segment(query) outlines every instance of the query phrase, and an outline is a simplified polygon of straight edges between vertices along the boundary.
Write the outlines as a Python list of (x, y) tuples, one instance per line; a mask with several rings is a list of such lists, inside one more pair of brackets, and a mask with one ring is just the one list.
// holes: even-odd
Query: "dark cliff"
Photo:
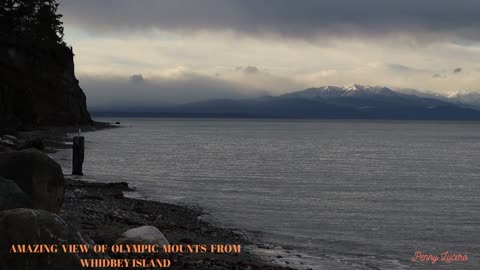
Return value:
[(40, 126), (87, 125), (93, 124), (86, 105), (86, 97), (79, 85), (78, 81), (75, 76), (74, 69), (73, 53), (71, 49), (61, 44), (39, 45), (33, 46), (29, 43), (12, 42), (0, 40), (0, 128), (32, 128)]

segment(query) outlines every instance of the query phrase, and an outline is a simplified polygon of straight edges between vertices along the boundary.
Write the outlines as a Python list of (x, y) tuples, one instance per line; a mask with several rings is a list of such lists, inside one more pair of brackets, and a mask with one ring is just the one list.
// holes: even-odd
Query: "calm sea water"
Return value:
[[(122, 122), (123, 128), (86, 133), (87, 146), (85, 168), (86, 178), (101, 181), (128, 181), (147, 198), (169, 202), (199, 205), (211, 213), (212, 218), (224, 225), (242, 228), (252, 233), (262, 241), (283, 246), (303, 254), (295, 263), (321, 269), (480, 269), (480, 122), (393, 122), (252, 120), (174, 119), (114, 119)], [(468, 254), (469, 263), (434, 264), (410, 262), (416, 251), (437, 254), (444, 252)], [(70, 166), (69, 151), (61, 151), (55, 155), (68, 172)], [(336, 266), (323, 267), (325, 262), (338, 262)]]

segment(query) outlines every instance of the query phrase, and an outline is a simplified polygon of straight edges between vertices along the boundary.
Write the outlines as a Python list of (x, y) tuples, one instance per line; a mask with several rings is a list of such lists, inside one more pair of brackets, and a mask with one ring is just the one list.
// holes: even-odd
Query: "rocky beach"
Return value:
[[(266, 264), (264, 260), (252, 254), (247, 250), (254, 244), (241, 231), (216, 227), (198, 218), (205, 214), (202, 210), (172, 204), (127, 198), (123, 196), (123, 192), (131, 190), (126, 183), (114, 183), (110, 184), (92, 183), (67, 179), (66, 184), (65, 203), (59, 215), (98, 244), (112, 245), (121, 237), (123, 232), (135, 227), (148, 226), (153, 226), (161, 230), (170, 244), (191, 245), (201, 244), (205, 245), (218, 244), (240, 244), (244, 250), (239, 254), (214, 254), (210, 253), (202, 254), (172, 254), (172, 269), (289, 269)], [(124, 258), (127, 254), (108, 254), (113, 258)], [(149, 254), (150, 257), (159, 255)]]
[[(130, 198), (124, 195), (135, 190), (126, 183), (95, 183), (64, 177), (58, 164), (41, 151), (53, 151), (59, 148), (68, 148), (66, 134), (57, 129), (46, 132), (38, 130), (10, 135), (4, 133), (1, 140), (0, 167), (1, 183), (4, 188), (0, 208), (0, 225), (6, 229), (0, 236), (3, 250), (9, 250), (14, 244), (68, 244), (85, 243), (90, 246), (141, 243), (145, 244), (196, 245), (241, 245), (241, 253), (203, 253), (173, 252), (169, 254), (161, 253), (146, 253), (138, 254), (109, 251), (105, 254), (88, 253), (75, 256), (64, 254), (36, 254), (27, 258), (22, 254), (2, 253), (0, 260), (0, 269), (43, 269), (47, 267), (65, 267), (68, 262), (70, 269), (81, 269), (79, 258), (142, 259), (153, 260), (163, 258), (170, 260), (172, 269), (291, 269), (273, 264), (277, 258), (259, 258), (253, 250), (260, 248), (243, 231), (216, 227), (201, 219), (206, 214), (202, 209), (152, 201)], [(98, 128), (104, 128), (108, 125), (98, 124)], [(265, 244), (262, 249), (273, 249)], [(128, 233), (137, 231), (134, 237)], [(27, 268), (31, 264), (37, 268)]]

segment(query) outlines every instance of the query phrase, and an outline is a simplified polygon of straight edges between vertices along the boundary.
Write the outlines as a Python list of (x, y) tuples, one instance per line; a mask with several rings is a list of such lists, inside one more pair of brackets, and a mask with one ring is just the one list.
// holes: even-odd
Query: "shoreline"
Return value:
[[(125, 183), (96, 183), (72, 179), (67, 177), (65, 184), (65, 200), (59, 215), (83, 234), (88, 236), (97, 244), (113, 245), (122, 233), (130, 229), (142, 226), (153, 226), (159, 229), (172, 244), (241, 244), (242, 252), (238, 254), (178, 254), (172, 257), (172, 269), (252, 269), (285, 270), (292, 268), (277, 265), (258, 256), (251, 251), (258, 247), (243, 233), (239, 230), (219, 227), (213, 225), (200, 219), (205, 213), (202, 209), (168, 203), (124, 197), (123, 192), (134, 191)], [(108, 254), (113, 258), (125, 258), (125, 254)]]
[[(237, 227), (226, 227), (209, 219), (203, 220), (203, 216), (213, 217), (200, 206), (196, 205), (186, 205), (152, 200), (143, 196), (137, 197), (130, 197), (123, 192), (136, 192), (136, 188), (130, 188), (128, 183), (122, 182), (99, 182), (95, 179), (84, 180), (71, 175), (65, 172), (65, 199), (60, 216), (82, 233), (90, 237), (95, 243), (112, 245), (119, 236), (124, 232), (130, 229), (143, 226), (153, 226), (160, 230), (172, 244), (242, 244), (242, 253), (230, 255), (203, 254), (189, 254), (182, 256), (182, 266), (178, 267), (178, 263), (173, 263), (171, 269), (233, 269), (304, 270), (338, 268), (339, 264), (319, 259), (292, 249), (260, 241), (254, 236)], [(75, 133), (76, 127), (55, 128), (53, 132), (49, 130), (33, 131), (33, 134), (39, 134), (51, 143), (46, 143), (47, 149), (46, 153), (55, 160), (55, 156), (49, 155), (61, 151), (67, 151), (72, 148), (71, 139)], [(88, 132), (127, 127), (117, 123), (96, 122), (95, 126), (82, 130)], [(114, 258), (123, 259), (116, 254), (108, 254)], [(173, 215), (162, 215), (163, 212), (177, 214)], [(92, 214), (97, 215), (97, 219), (92, 219)], [(185, 263), (193, 268), (184, 268)], [(163, 219), (151, 218), (156, 215)], [(98, 216), (109, 217), (103, 219)], [(178, 212), (182, 218), (178, 218)]]
[[(287, 270), (344, 269), (342, 264), (307, 254), (294, 249), (259, 240), (255, 233), (249, 233), (237, 227), (226, 227), (214, 221), (215, 216), (205, 211), (202, 206), (197, 204), (189, 205), (153, 200), (138, 193), (140, 197), (130, 196), (122, 192), (137, 192), (136, 187), (130, 188), (133, 183), (117, 182), (113, 181), (101, 182), (94, 178), (84, 180), (79, 177), (70, 175), (64, 171), (66, 181), (65, 190), (65, 201), (60, 214), (67, 222), (72, 223), (63, 215), (74, 215), (75, 207), (80, 206), (82, 212), (93, 213), (92, 209), (99, 205), (88, 201), (92, 200), (118, 206), (121, 201), (137, 206), (126, 209), (124, 205), (119, 207), (124, 214), (118, 221), (119, 224), (112, 223), (108, 226), (97, 227), (91, 222), (89, 214), (84, 216), (83, 221), (77, 218), (73, 225), (81, 232), (91, 236), (92, 233), (97, 235), (90, 238), (96, 243), (99, 239), (101, 244), (111, 244), (118, 238), (120, 234), (130, 229), (146, 225), (157, 227), (171, 243), (196, 244), (242, 244), (242, 253), (230, 256), (199, 256), (195, 254), (189, 254), (186, 258), (196, 259), (197, 265), (191, 269), (252, 269)], [(150, 212), (148, 208), (182, 213), (187, 221), (187, 225), (180, 222), (170, 215), (163, 221), (172, 226), (165, 231), (161, 224), (151, 224), (152, 219), (143, 219), (143, 223), (129, 220), (125, 215), (137, 216)], [(62, 136), (61, 147), (57, 147), (53, 153), (60, 151), (67, 151), (72, 148), (71, 139), (75, 132), (75, 128), (60, 129)], [(82, 198), (78, 193), (79, 198), (72, 197), (72, 193), (79, 187), (84, 188), (96, 195), (82, 197), (87, 200), (81, 200), (64, 210), (67, 200), (67, 196), (74, 200)], [(98, 122), (101, 126), (84, 130), (84, 132), (91, 132), (114, 128), (127, 128), (128, 126), (113, 122)], [(187, 238), (178, 236), (185, 232), (189, 235), (196, 235), (196, 239), (203, 240), (199, 242), (192, 242)], [(116, 235), (103, 235), (103, 231), (111, 231), (111, 227), (116, 227)], [(178, 242), (171, 242), (169, 231), (173, 231), (173, 238)], [(110, 212), (102, 210), (98, 211), (111, 216)], [(199, 224), (204, 224), (200, 229), (194, 226)], [(207, 219), (201, 219), (205, 216), (212, 217)], [(212, 265), (213, 261), (220, 264)], [(177, 269), (175, 264), (171, 269)], [(210, 267), (201, 268), (207, 265)]]
[[(91, 182), (79, 179), (74, 179), (68, 173), (65, 177), (65, 198), (59, 216), (83, 234), (87, 236), (97, 244), (113, 245), (122, 233), (133, 228), (144, 226), (154, 226), (162, 232), (171, 244), (241, 244), (242, 252), (238, 254), (191, 254), (177, 254), (170, 258), (172, 262), (171, 269), (210, 269), (214, 270), (231, 269), (295, 270), (287, 266), (289, 262), (283, 262), (284, 266), (277, 259), (283, 257), (276, 255), (271, 245), (259, 245), (253, 241), (240, 229), (221, 227), (202, 220), (201, 216), (208, 215), (201, 207), (181, 205), (125, 196), (124, 192), (136, 192), (126, 182), (111, 183)], [(25, 139), (34, 138), (41, 138), (44, 142), (47, 155), (63, 150), (71, 149), (70, 135), (76, 133), (76, 127), (55, 127), (19, 132), (20, 136)], [(106, 129), (124, 127), (113, 123), (95, 122), (95, 126), (82, 128), (82, 132), (91, 132)], [(138, 258), (138, 255), (113, 254), (109, 253), (110, 258), (123, 259), (127, 257)], [(159, 259), (153, 254), (143, 254), (141, 258), (154, 259)], [(253, 254), (260, 249), (265, 254), (271, 253), (270, 257)]]
[(121, 126), (110, 123), (94, 121), (94, 123), (90, 126), (69, 126), (65, 127), (53, 126), (45, 126), (30, 130), (6, 131), (6, 133), (14, 135), (21, 139), (26, 141), (34, 139), (41, 139), (45, 147), (45, 153), (50, 154), (54, 153), (62, 149), (71, 149), (71, 139), (68, 134), (77, 134), (80, 128), (83, 133), (88, 132), (92, 132), (107, 129), (120, 128)]

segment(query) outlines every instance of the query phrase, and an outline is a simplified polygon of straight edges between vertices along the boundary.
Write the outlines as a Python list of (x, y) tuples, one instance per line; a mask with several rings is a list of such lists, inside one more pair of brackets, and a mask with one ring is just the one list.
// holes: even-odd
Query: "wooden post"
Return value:
[(72, 169), (72, 175), (83, 175), (82, 169), (84, 160), (85, 142), (85, 140), (83, 136), (75, 136), (73, 139), (73, 156), (72, 160), (73, 164)]

